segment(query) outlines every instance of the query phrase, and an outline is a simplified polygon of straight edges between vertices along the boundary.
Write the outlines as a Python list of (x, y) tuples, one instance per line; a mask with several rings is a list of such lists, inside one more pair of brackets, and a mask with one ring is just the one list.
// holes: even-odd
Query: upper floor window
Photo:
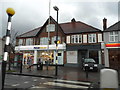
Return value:
[(96, 34), (88, 34), (88, 42), (91, 43), (96, 43)]
[(22, 45), (23, 43), (23, 39), (19, 39), (19, 45)]
[(109, 41), (112, 42), (117, 42), (118, 40), (118, 31), (113, 31), (115, 32), (110, 32), (109, 37)]
[[(55, 42), (56, 40), (56, 36), (54, 36), (53, 38), (52, 36), (51, 44), (55, 44), (54, 40)], [(58, 40), (61, 41), (60, 35), (59, 37), (58, 35)]]
[(40, 45), (48, 45), (48, 37), (41, 37), (40, 40)]
[(48, 24), (46, 28), (46, 32), (50, 31), (48, 32), (54, 32), (55, 30), (55, 24)]
[(26, 41), (26, 45), (32, 45), (33, 43), (33, 38), (27, 38)]
[(80, 34), (76, 35), (72, 35), (71, 38), (71, 43), (82, 43), (82, 35), (78, 35)]

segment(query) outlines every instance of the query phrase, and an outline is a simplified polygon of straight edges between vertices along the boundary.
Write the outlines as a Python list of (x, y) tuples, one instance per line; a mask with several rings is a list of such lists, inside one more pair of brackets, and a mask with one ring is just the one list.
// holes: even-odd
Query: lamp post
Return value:
[(58, 65), (57, 67), (58, 61), (58, 14), (59, 8), (56, 6), (53, 7), (56, 12), (57, 10), (57, 22), (56, 35), (56, 42), (55, 40), (56, 48), (56, 65), (55, 72), (55, 76), (57, 76), (58, 72), (57, 74), (58, 70)]
[(14, 9), (10, 8), (9, 7), (6, 11), (6, 12), (8, 15), (8, 21), (6, 35), (6, 40), (4, 48), (4, 57), (2, 63), (2, 90), (4, 89), (4, 83), (5, 79), (6, 67), (8, 57), (10, 50), (10, 37), (11, 33), (10, 35), (11, 27), (11, 19), (12, 17), (15, 13)]

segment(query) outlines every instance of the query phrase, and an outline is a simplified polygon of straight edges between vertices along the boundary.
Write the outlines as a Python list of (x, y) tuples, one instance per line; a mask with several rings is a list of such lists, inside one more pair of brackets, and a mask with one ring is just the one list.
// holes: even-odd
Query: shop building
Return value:
[(107, 19), (105, 19), (104, 22), (105, 26), (104, 24), (104, 34), (103, 32), (104, 40), (104, 51), (105, 63), (105, 67), (108, 67), (116, 69), (120, 69), (120, 21), (119, 21), (113, 25), (107, 28), (106, 29), (107, 23)]
[[(102, 35), (102, 31), (96, 28), (79, 21), (75, 21), (74, 17), (70, 22), (58, 24), (52, 17), (50, 17), (50, 24), (48, 24), (48, 21), (49, 19), (46, 21), (42, 27), (39, 27), (35, 29), (25, 33), (21, 35), (16, 38), (16, 46), (15, 48), (16, 52), (20, 52), (23, 53), (23, 61), (26, 60), (25, 64), (27, 62), (27, 58), (30, 56), (33, 56), (33, 63), (36, 64), (38, 60), (38, 58), (42, 58), (43, 61), (49, 60), (51, 64), (55, 64), (56, 56), (56, 45), (54, 41), (56, 40), (56, 26), (58, 25), (58, 38), (59, 42), (58, 47), (58, 64), (61, 65), (68, 65), (81, 66), (82, 60), (84, 58), (94, 58), (98, 64), (101, 64), (101, 43), (103, 40)], [(48, 32), (49, 29), (49, 34)]]

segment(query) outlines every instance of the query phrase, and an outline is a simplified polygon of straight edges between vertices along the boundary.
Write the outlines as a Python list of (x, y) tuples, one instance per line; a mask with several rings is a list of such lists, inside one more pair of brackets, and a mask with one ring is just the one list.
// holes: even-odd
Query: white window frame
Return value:
[[(71, 43), (82, 43), (82, 34), (78, 34), (76, 35), (71, 35)], [(81, 40), (80, 41), (80, 39), (81, 39)]]
[(32, 45), (33, 43), (33, 38), (27, 38), (26, 41), (26, 45)]
[(98, 42), (103, 42), (102, 38), (102, 34), (98, 34)]
[[(54, 40), (55, 42), (56, 40), (56, 36), (53, 36), (51, 40), (52, 40), (51, 43), (51, 44), (55, 44)], [(61, 41), (60, 35), (59, 37), (58, 35), (58, 40)]]
[(84, 34), (83, 37), (83, 43), (87, 43), (88, 38), (87, 40), (87, 34)]
[(55, 24), (48, 24), (46, 27), (46, 32), (50, 31), (48, 32), (54, 32), (55, 30)]
[[(114, 32), (109, 32), (109, 42), (118, 42), (119, 36), (118, 37), (119, 32), (117, 31), (112, 31)], [(117, 33), (117, 34), (116, 35), (116, 33)], [(116, 40), (116, 38), (117, 38), (117, 39)]]
[(40, 40), (40, 45), (48, 45), (48, 37), (41, 37)]
[(19, 39), (19, 45), (21, 45), (22, 47), (23, 43), (23, 39)]
[(66, 42), (69, 43), (70, 43), (70, 36), (67, 36)]
[(88, 43), (96, 43), (96, 34), (88, 34)]

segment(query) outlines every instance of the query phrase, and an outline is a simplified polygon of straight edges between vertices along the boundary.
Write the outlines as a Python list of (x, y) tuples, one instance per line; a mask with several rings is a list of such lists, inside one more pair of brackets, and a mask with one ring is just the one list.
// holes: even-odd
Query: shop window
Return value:
[(58, 56), (61, 56), (61, 53), (58, 53)]
[(89, 53), (89, 58), (93, 58), (98, 64), (99, 62), (98, 57), (99, 59), (98, 52), (97, 50), (90, 50)]

